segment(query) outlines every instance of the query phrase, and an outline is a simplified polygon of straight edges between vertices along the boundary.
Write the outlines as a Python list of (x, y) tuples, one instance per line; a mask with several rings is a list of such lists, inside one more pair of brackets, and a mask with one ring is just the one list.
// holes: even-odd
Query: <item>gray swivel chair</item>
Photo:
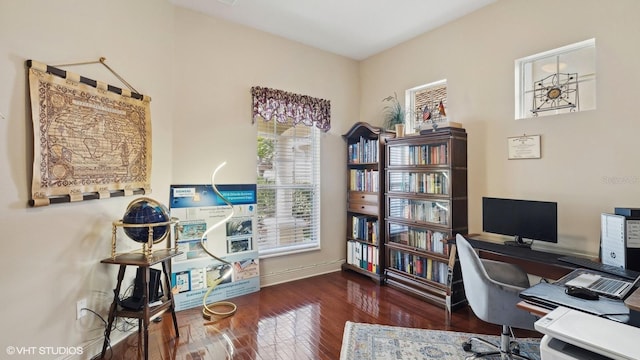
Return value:
[(519, 292), (530, 286), (527, 274), (519, 266), (480, 258), (469, 243), (462, 235), (458, 234), (455, 239), (462, 273), (464, 289), (469, 305), (476, 316), (483, 321), (503, 326), (499, 344), (495, 344), (484, 339), (472, 337), (463, 345), (464, 350), (471, 351), (473, 341), (483, 343), (496, 350), (486, 353), (476, 353), (471, 358), (479, 358), (490, 355), (501, 355), (503, 359), (529, 359), (519, 354), (519, 347), (512, 334), (511, 327), (533, 330), (533, 325), (537, 318), (529, 313), (516, 307), (516, 304), (520, 301)]

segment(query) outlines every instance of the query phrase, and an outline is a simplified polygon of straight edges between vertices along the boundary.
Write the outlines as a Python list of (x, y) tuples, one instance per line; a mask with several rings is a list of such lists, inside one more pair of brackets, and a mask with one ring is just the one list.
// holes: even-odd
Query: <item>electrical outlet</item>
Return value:
[(77, 320), (86, 315), (86, 311), (83, 309), (86, 309), (87, 305), (87, 301), (86, 298), (78, 301), (77, 300), (76, 309), (76, 318)]

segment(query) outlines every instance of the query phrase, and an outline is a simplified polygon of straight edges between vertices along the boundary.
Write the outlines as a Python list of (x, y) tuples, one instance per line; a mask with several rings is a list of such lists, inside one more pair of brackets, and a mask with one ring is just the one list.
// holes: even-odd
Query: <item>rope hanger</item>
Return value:
[(56, 67), (73, 66), (82, 65), (95, 64), (99, 63), (103, 65), (115, 76), (133, 92), (141, 94), (114, 70), (109, 66), (106, 63), (106, 59), (105, 57), (101, 57), (96, 61), (89, 61), (73, 63), (55, 65)]

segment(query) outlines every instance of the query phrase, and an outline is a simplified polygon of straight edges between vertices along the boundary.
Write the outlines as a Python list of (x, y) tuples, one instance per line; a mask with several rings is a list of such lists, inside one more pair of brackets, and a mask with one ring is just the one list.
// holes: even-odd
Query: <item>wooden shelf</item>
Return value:
[(382, 129), (363, 122), (358, 122), (343, 136), (347, 145), (347, 157), (346, 161), (347, 179), (347, 227), (345, 237), (347, 252), (346, 263), (342, 265), (343, 270), (353, 271), (366, 276), (379, 283), (384, 283), (384, 239), (384, 170), (385, 142), (387, 138), (394, 135), (386, 133)]
[[(180, 337), (175, 312), (175, 304), (173, 298), (169, 273), (170, 265), (169, 263), (172, 257), (182, 254), (182, 252), (172, 249), (167, 248), (153, 251), (149, 258), (145, 254), (136, 252), (117, 254), (116, 256), (103, 259), (100, 263), (119, 265), (119, 269), (116, 287), (114, 290), (114, 298), (110, 308), (107, 326), (102, 350), (101, 357), (104, 358), (110, 339), (110, 335), (113, 323), (116, 317), (122, 317), (139, 319), (139, 327), (138, 331), (143, 334), (143, 346), (144, 358), (148, 360), (148, 328), (150, 320), (159, 314), (166, 311), (171, 311), (176, 337)], [(120, 292), (122, 283), (127, 266), (135, 266), (141, 269), (143, 289), (144, 293), (142, 302), (142, 306), (140, 310), (133, 310), (124, 308), (120, 306)], [(164, 291), (165, 297), (162, 298), (162, 303), (156, 306), (151, 307), (149, 303), (150, 296), (149, 289), (150, 267), (158, 263), (162, 263), (162, 271), (164, 275)]]
[(134, 252), (118, 254), (113, 258), (111, 257), (101, 260), (101, 263), (124, 265), (147, 266), (151, 266), (157, 264), (175, 256), (182, 254), (182, 252), (174, 249), (158, 249), (160, 250), (153, 250), (152, 257), (148, 259), (142, 252)]
[(385, 246), (386, 264), (385, 277), (387, 284), (429, 302), (452, 310), (465, 303), (464, 290), (454, 245), (446, 241), (457, 233), (466, 234), (468, 230), (467, 177), (467, 136), (463, 128), (454, 131), (442, 130), (421, 135), (387, 140), (386, 146), (385, 189)]
[(382, 275), (368, 271), (360, 267), (346, 263), (343, 263), (341, 267), (343, 271), (344, 270), (347, 270), (359, 273), (366, 276), (379, 283), (383, 283)]

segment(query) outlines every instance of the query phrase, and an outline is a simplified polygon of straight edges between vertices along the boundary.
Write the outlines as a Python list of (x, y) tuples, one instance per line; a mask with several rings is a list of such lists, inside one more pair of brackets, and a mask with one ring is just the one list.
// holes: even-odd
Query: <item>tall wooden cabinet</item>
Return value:
[(346, 263), (342, 265), (343, 270), (352, 270), (370, 277), (379, 283), (383, 282), (385, 259), (383, 246), (384, 242), (384, 162), (385, 154), (384, 147), (385, 139), (393, 134), (384, 132), (382, 128), (376, 127), (364, 122), (358, 122), (343, 136), (347, 144), (347, 173), (347, 227), (346, 240), (347, 252)]
[(466, 302), (454, 244), (450, 245), (447, 241), (458, 233), (464, 234), (468, 232), (467, 179), (467, 135), (464, 129), (451, 128), (408, 137), (387, 140), (385, 177), (386, 189), (385, 209), (386, 215), (385, 230), (386, 266), (385, 273), (386, 283), (417, 296), (431, 303), (451, 309)]

